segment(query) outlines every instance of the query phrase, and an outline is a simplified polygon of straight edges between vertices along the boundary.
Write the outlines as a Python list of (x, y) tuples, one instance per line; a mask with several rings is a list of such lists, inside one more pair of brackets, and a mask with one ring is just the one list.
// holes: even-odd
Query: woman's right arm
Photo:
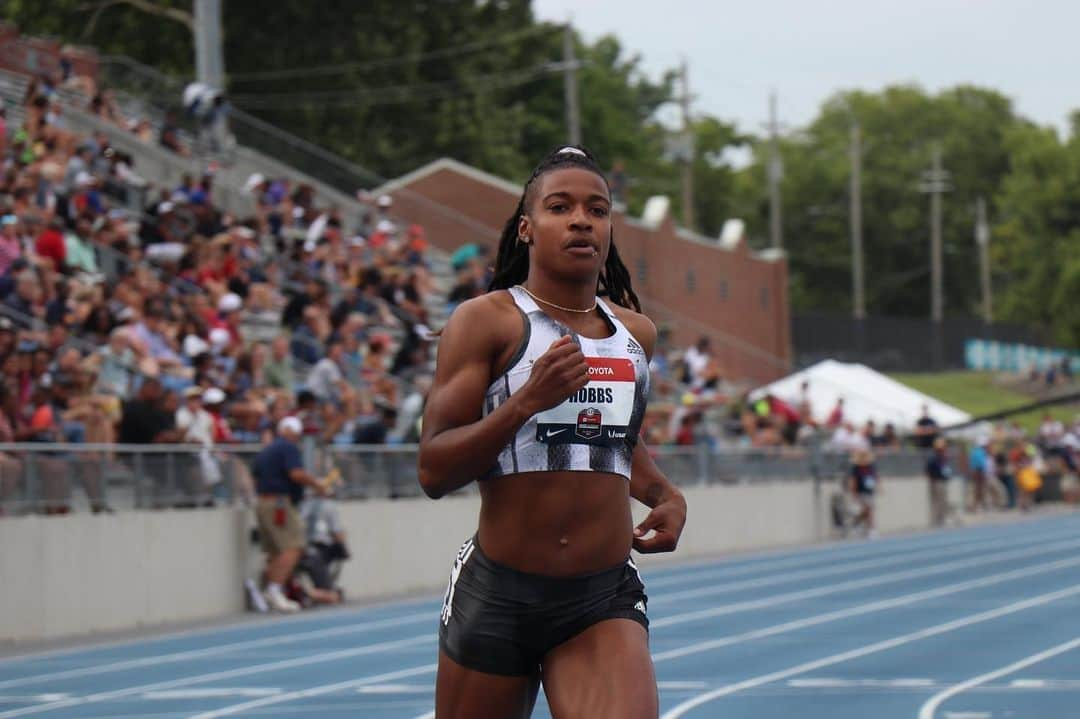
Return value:
[(567, 337), (560, 338), (533, 364), (531, 376), (524, 386), (486, 416), (482, 416), (483, 401), (493, 373), (493, 363), (506, 348), (510, 322), (521, 322), (516, 310), (500, 318), (501, 309), (490, 294), (464, 303), (453, 313), (444, 330), (439, 345), (435, 378), (424, 413), (418, 465), (420, 485), (429, 497), (438, 498), (467, 484), (489, 469), (523, 424), (534, 414), (561, 402), (587, 383), (587, 366), (579, 347)]

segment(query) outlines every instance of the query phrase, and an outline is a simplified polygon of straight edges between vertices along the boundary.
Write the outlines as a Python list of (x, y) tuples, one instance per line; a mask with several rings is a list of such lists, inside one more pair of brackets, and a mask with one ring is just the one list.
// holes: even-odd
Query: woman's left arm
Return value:
[(643, 440), (639, 439), (633, 451), (630, 484), (630, 495), (652, 509), (645, 519), (634, 528), (633, 548), (642, 553), (670, 552), (675, 550), (686, 522), (687, 504), (683, 494), (662, 474), (645, 447)]
[[(686, 521), (687, 504), (682, 492), (668, 480), (656, 465), (646, 447), (640, 435), (632, 453), (630, 487), (630, 493), (633, 498), (651, 508), (650, 514), (634, 529), (633, 548), (642, 553), (670, 552), (675, 550)], [(657, 340), (657, 330), (652, 321), (643, 315), (618, 306), (615, 312), (644, 349), (647, 360), (651, 361)]]

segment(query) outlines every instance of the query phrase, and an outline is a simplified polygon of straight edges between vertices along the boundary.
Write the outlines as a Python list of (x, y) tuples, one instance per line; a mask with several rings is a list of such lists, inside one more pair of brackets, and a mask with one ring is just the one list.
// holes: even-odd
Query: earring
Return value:
[(528, 245), (529, 244), (531, 244), (531, 239), (528, 237), (524, 235), (519, 235), (517, 239), (520, 243)]

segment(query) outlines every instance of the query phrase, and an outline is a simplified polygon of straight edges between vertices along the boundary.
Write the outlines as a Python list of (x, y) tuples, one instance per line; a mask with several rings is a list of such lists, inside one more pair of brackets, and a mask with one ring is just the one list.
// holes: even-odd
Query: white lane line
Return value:
[(875, 575), (865, 579), (852, 580), (809, 589), (775, 595), (767, 598), (742, 601), (701, 610), (680, 613), (651, 621), (650, 626), (660, 628), (750, 610), (757, 609), (859, 589), (951, 572), (958, 569), (966, 569), (1034, 555), (1041, 555), (1049, 551), (1062, 550), (1080, 546), (1080, 539), (1051, 545), (1041, 545), (1024, 550), (1005, 552), (982, 558), (957, 560), (932, 567)]
[(337, 637), (424, 622), (435, 624), (435, 609), (431, 612), (411, 614), (400, 617), (373, 621), (258, 639), (215, 645), (201, 649), (183, 651), (66, 670), (34, 675), (0, 682), (0, 689), (62, 679), (120, 671), (208, 657), (231, 652), (272, 646), (328, 637)]
[(278, 670), (372, 654), (377, 654), (434, 642), (435, 634), (426, 634), (409, 638), (384, 642), (348, 649), (321, 653), (280, 661), (245, 666), (234, 669), (203, 674), (93, 694), (35, 706), (0, 712), (0, 719), (40, 713), (75, 706), (101, 702), (141, 694), (145, 692), (170, 689), (205, 682), (261, 674)]
[(215, 719), (219, 717), (233, 715), (246, 711), (284, 702), (293, 701), (358, 688), (362, 686), (427, 674), (436, 672), (437, 664), (433, 663), (428, 665), (420, 666), (357, 679), (292, 692), (225, 707), (220, 709), (195, 715), (190, 719)]
[[(326, 637), (334, 637), (432, 621), (432, 614), (426, 612), (344, 626), (338, 626), (265, 638), (215, 645), (204, 648), (170, 653), (27, 676), (0, 682), (0, 689), (36, 684), (83, 676), (88, 676), (205, 658), (231, 652), (293, 643)], [(764, 586), (818, 576), (828, 576), (874, 566), (870, 561), (817, 570), (820, 574), (815, 575), (813, 570), (740, 582), (729, 583), (670, 594), (658, 593), (655, 599), (664, 600), (686, 598)], [(1016, 546), (1016, 540), (991, 537), (962, 543), (964, 552), (986, 551), (1003, 544)], [(937, 556), (944, 547), (935, 548), (906, 555), (891, 562), (880, 562), (878, 566), (900, 563), (926, 556)], [(1024, 543), (1044, 543), (1060, 534), (1056, 532), (1047, 536), (1025, 537)], [(955, 549), (957, 545), (949, 544), (948, 549)], [(652, 589), (654, 582), (650, 581), (647, 588)]]
[(6, 695), (0, 696), (0, 702), (9, 703), (34, 703), (58, 701), (65, 699), (71, 696), (69, 693), (59, 693), (54, 692), (28, 695)]
[[(969, 588), (989, 585), (1069, 566), (1080, 565), (1080, 558), (1074, 558), (1003, 573), (919, 593), (900, 598), (905, 603), (917, 601), (921, 598), (925, 598), (962, 591)], [(868, 604), (865, 610), (844, 610), (760, 630), (742, 635), (726, 638), (725, 643), (731, 644), (764, 636), (774, 635), (808, 626), (885, 608), (886, 601)], [(346, 689), (374, 682), (370, 677), (349, 682), (314, 687), (306, 691), (317, 692), (309, 696), (328, 693), (339, 689)], [(200, 715), (195, 719), (209, 719), (256, 707), (249, 703), (216, 710), (227, 714), (213, 713)], [(690, 653), (715, 648), (714, 646), (689, 650), (685, 648), (654, 656), (654, 661), (661, 661)], [(291, 700), (288, 694), (272, 697), (274, 703)], [(420, 671), (426, 667), (416, 667), (405, 671)], [(717, 644), (716, 640), (704, 644)], [(264, 702), (257, 706), (265, 706)]]
[(1034, 597), (895, 637), (774, 672), (758, 676), (706, 692), (679, 704), (662, 715), (660, 719), (677, 719), (693, 709), (718, 698), (801, 674), (891, 649), (923, 639), (943, 634), (990, 620), (1080, 594), (1080, 584)]
[(1057, 560), (1052, 563), (994, 574), (971, 580), (836, 610), (741, 633), (695, 643), (653, 654), (653, 662), (660, 662), (717, 649), (722, 647), (777, 635), (839, 620), (844, 620), (854, 617), (979, 588), (1073, 566), (1080, 565), (1080, 558)]
[(284, 690), (279, 688), (265, 687), (240, 687), (236, 688), (222, 687), (207, 687), (147, 692), (141, 695), (140, 699), (151, 700), (204, 699), (209, 698), (229, 698), (234, 697), (245, 698), (260, 697), (279, 694)]
[[(840, 560), (890, 557), (911, 550), (919, 552), (949, 550), (989, 542), (1016, 541), (1019, 537), (996, 533), (988, 536), (947, 536), (920, 537), (919, 540), (934, 539), (932, 543), (928, 541), (911, 542), (906, 538), (880, 540), (871, 544), (845, 544), (826, 547), (812, 553), (801, 553), (795, 556), (764, 560), (751, 564), (742, 564), (736, 559), (711, 560), (707, 563), (680, 565), (678, 576), (671, 576), (677, 569), (666, 567), (663, 575), (649, 577), (648, 584), (651, 588), (661, 587), (719, 577), (723, 578), (747, 575), (763, 570), (770, 571), (793, 567), (806, 568), (809, 562), (832, 564)], [(1076, 531), (1064, 531), (1060, 528), (1055, 528), (1042, 537), (1045, 542), (1076, 536)], [(1018, 539), (1038, 539), (1030, 534), (1024, 533)], [(732, 562), (735, 566), (728, 566), (727, 562)]]
[(795, 688), (808, 688), (812, 689), (825, 688), (923, 688), (934, 687), (939, 684), (930, 678), (903, 678), (881, 679), (868, 678), (858, 679), (834, 678), (809, 678), (807, 679), (794, 679), (787, 682), (788, 686)]
[[(942, 551), (938, 547), (927, 550), (898, 556), (890, 555), (886, 558), (877, 558), (848, 563), (841, 563), (825, 568), (817, 568), (734, 582), (729, 582), (660, 594), (657, 598), (662, 598), (664, 602), (697, 598), (746, 589), (752, 589), (798, 581), (858, 572), (867, 569), (885, 568), (910, 563), (927, 557), (941, 559)], [(1032, 545), (1046, 545), (1047, 539), (1031, 538), (1021, 543), (1011, 538), (993, 541), (971, 547), (964, 547), (956, 551), (955, 547), (950, 548), (949, 559), (970, 554), (978, 554), (1001, 547), (1012, 547)], [(652, 590), (652, 582), (648, 582), (647, 589)]]
[(932, 719), (938, 707), (950, 698), (970, 689), (1058, 655), (1072, 650), (1080, 646), (1080, 636), (1071, 640), (1029, 656), (1003, 667), (977, 676), (955, 685), (931, 697), (919, 710), (918, 719)]
[(429, 684), (418, 685), (402, 684), (374, 684), (372, 685), (359, 687), (356, 691), (361, 694), (405, 694), (418, 693), (431, 694), (434, 690), (434, 686)]
[(686, 690), (703, 689), (708, 686), (707, 682), (701, 681), (658, 681), (657, 686), (659, 690)]

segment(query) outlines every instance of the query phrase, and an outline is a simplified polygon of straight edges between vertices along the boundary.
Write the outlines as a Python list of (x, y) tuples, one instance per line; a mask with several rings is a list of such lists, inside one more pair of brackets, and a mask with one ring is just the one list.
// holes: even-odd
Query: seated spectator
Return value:
[(330, 402), (340, 398), (348, 389), (342, 369), (343, 356), (345, 351), (344, 346), (341, 342), (332, 342), (328, 347), (326, 356), (317, 362), (310, 372), (307, 382), (308, 389), (322, 402)]
[(15, 291), (5, 299), (4, 303), (17, 314), (14, 320), (22, 329), (30, 329), (33, 318), (44, 318), (44, 306), (38, 276), (31, 270), (27, 269), (19, 273), (15, 281)]
[(18, 235), (18, 218), (11, 213), (0, 218), (0, 274), (6, 274), (12, 266), (16, 259), (22, 256), (23, 252), (22, 244)]
[(118, 441), (123, 444), (142, 444), (175, 442), (181, 439), (181, 432), (177, 430), (173, 413), (169, 411), (161, 383), (156, 378), (146, 378), (143, 382), (135, 398), (124, 402), (121, 421), (119, 426)]
[(296, 382), (292, 356), (289, 350), (289, 339), (284, 335), (280, 335), (271, 342), (270, 355), (264, 366), (263, 371), (264, 380), (267, 387), (282, 389), (290, 392), (294, 389)]
[(67, 272), (66, 257), (66, 247), (62, 232), (63, 226), (59, 220), (54, 220), (42, 229), (35, 242), (35, 253), (40, 257), (50, 262), (50, 266), (58, 272)]
[(158, 304), (151, 304), (144, 313), (141, 321), (134, 326), (130, 338), (137, 349), (148, 355), (162, 368), (179, 367), (183, 365), (183, 360), (173, 347), (171, 342), (165, 333), (165, 318), (164, 311)]
[(357, 444), (387, 444), (389, 432), (395, 427), (397, 420), (397, 410), (391, 405), (383, 403), (378, 406), (377, 416), (368, 418), (367, 420), (357, 424), (353, 434), (353, 441)]

